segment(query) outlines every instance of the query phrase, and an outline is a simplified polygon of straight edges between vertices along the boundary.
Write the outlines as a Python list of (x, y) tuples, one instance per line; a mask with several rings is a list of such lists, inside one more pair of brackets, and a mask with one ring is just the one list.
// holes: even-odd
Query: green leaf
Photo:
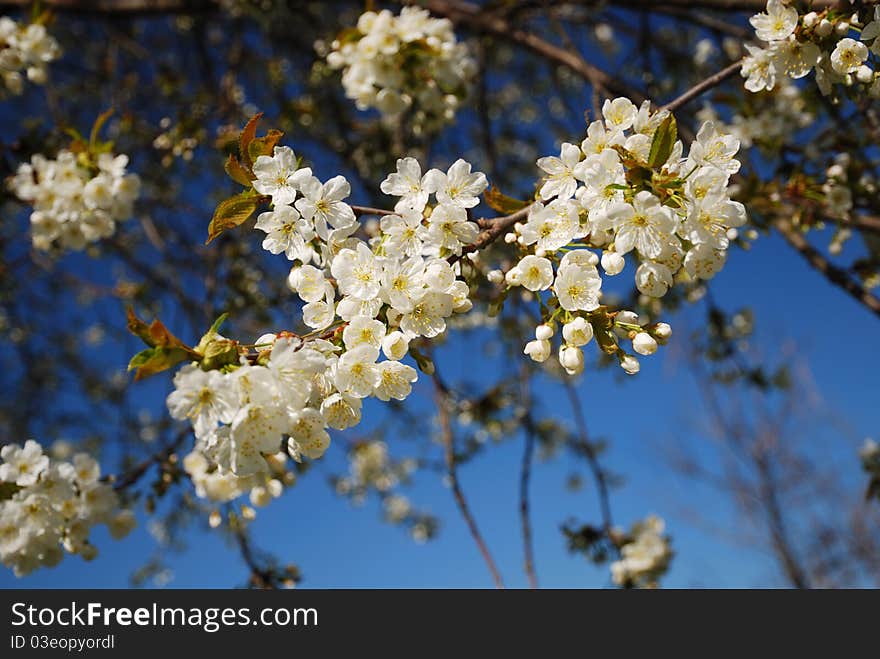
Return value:
[(670, 112), (657, 129), (653, 137), (648, 160), (648, 167), (655, 168), (662, 166), (668, 159), (672, 152), (673, 146), (677, 138), (677, 125), (674, 117)]
[(221, 202), (216, 208), (208, 229), (208, 238), (204, 244), (208, 244), (228, 229), (236, 227), (247, 221), (266, 198), (247, 191)]
[(128, 370), (135, 370), (135, 381), (137, 381), (173, 367), (178, 364), (192, 357), (186, 349), (175, 347), (158, 347), (148, 348), (138, 353), (129, 361)]
[(240, 162), (234, 155), (230, 154), (224, 168), (227, 174), (236, 182), (248, 188), (250, 188), (252, 184), (253, 176)]
[(284, 133), (271, 128), (265, 136), (261, 137), (257, 137), (250, 141), (248, 145), (248, 154), (249, 158), (252, 163), (256, 162), (257, 158), (263, 155), (272, 156), (276, 145)]
[(209, 329), (208, 334), (212, 336), (217, 334), (221, 325), (225, 322), (229, 315), (228, 313), (223, 313), (217, 318)]
[(498, 212), (507, 215), (512, 214), (531, 204), (527, 201), (522, 201), (508, 196), (504, 194), (496, 187), (492, 186), (485, 192), (484, 197), (485, 202), (492, 208)]

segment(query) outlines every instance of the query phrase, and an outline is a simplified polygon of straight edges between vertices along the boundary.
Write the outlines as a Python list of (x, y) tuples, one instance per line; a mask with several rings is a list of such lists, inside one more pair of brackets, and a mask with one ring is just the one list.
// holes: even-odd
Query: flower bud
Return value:
[(640, 369), (640, 365), (637, 359), (634, 356), (625, 354), (621, 357), (619, 357), (619, 362), (622, 369), (629, 375), (634, 375), (638, 373)]
[(261, 336), (256, 340), (255, 345), (256, 350), (260, 352), (267, 350), (271, 350), (273, 346), (276, 339), (276, 334), (272, 333), (268, 333)]
[(670, 325), (666, 323), (660, 322), (655, 325), (652, 331), (654, 338), (661, 342), (666, 342), (670, 338), (672, 334), (672, 330)]
[(506, 273), (505, 278), (506, 281), (509, 286), (519, 286), (522, 274), (520, 270), (514, 267)]
[(526, 343), (523, 353), (527, 355), (534, 361), (540, 363), (546, 361), (551, 352), (551, 345), (549, 340), (536, 340), (538, 339)]
[(619, 274), (625, 267), (625, 258), (616, 252), (604, 251), (601, 260), (601, 265), (606, 274), (611, 276)]
[(261, 486), (257, 486), (252, 488), (249, 495), (249, 499), (252, 505), (258, 507), (264, 507), (270, 503), (272, 497), (266, 488)]
[(576, 375), (581, 373), (584, 368), (584, 356), (582, 350), (576, 346), (560, 346), (559, 357), (560, 363), (569, 375)]
[(636, 353), (647, 356), (654, 354), (657, 350), (658, 346), (657, 341), (646, 332), (638, 332), (632, 341), (633, 347)]
[(382, 350), (386, 357), (391, 360), (398, 361), (404, 357), (408, 350), (410, 339), (401, 332), (396, 330), (391, 332), (382, 339)]
[(834, 30), (837, 36), (845, 37), (848, 33), (851, 27), (848, 22), (844, 21), (840, 21), (834, 26)]
[(811, 11), (803, 16), (802, 20), (804, 27), (809, 28), (813, 27), (818, 21), (818, 15), (815, 11)]
[(210, 341), (202, 350), (203, 357), (200, 363), (202, 370), (207, 371), (219, 369), (226, 365), (238, 363), (239, 357), (239, 350), (237, 342), (225, 339)]
[(823, 17), (816, 27), (815, 32), (819, 37), (826, 37), (830, 35), (834, 28), (833, 24), (829, 21)]
[(872, 82), (874, 78), (874, 72), (871, 67), (866, 65), (862, 65), (856, 72), (856, 78), (860, 83), (864, 84), (868, 84)]
[(587, 344), (593, 337), (593, 326), (582, 317), (578, 317), (563, 326), (563, 337), (568, 344), (578, 347)]
[(504, 280), (504, 273), (500, 270), (496, 269), (490, 271), (487, 275), (488, 281), (494, 284), (501, 284)]
[(545, 341), (550, 339), (554, 335), (554, 331), (553, 327), (547, 324), (542, 324), (536, 327), (535, 334), (536, 339), (540, 341)]

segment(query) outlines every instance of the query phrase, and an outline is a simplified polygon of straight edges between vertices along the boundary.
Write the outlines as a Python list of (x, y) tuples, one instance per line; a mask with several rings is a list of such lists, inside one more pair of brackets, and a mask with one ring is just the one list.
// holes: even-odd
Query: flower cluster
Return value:
[[(524, 351), (540, 363), (549, 357), (556, 323), (562, 324), (562, 339), (558, 354), (560, 363), (569, 374), (581, 373), (585, 361), (581, 350), (595, 335), (604, 353), (617, 355), (621, 367), (631, 375), (639, 370), (638, 360), (618, 347), (615, 331), (631, 339), (636, 353), (650, 356), (670, 335), (669, 325), (640, 326), (633, 312), (608, 313), (600, 303), (602, 281), (597, 265), (610, 277), (625, 269), (625, 255), (633, 254), (640, 263), (634, 274), (637, 289), (650, 299), (664, 296), (677, 278), (710, 279), (723, 267), (728, 246), (747, 219), (743, 205), (729, 198), (729, 178), (740, 169), (737, 138), (719, 132), (711, 121), (702, 125), (686, 157), (672, 117), (667, 111), (652, 112), (648, 101), (638, 108), (625, 97), (604, 102), (603, 119), (592, 122), (581, 145), (563, 143), (560, 155), (542, 158), (536, 163), (546, 175), (537, 195), (541, 198), (529, 208), (527, 222), (515, 224), (516, 232), (505, 239), (518, 243), (524, 256), (503, 276), (507, 286), (522, 286), (537, 295), (548, 292), (541, 304), (543, 321)], [(501, 272), (493, 272), (489, 279), (500, 282)], [(592, 249), (603, 249), (601, 259)]]
[(407, 497), (395, 491), (399, 485), (406, 483), (417, 467), (416, 461), (412, 459), (394, 460), (390, 457), (387, 445), (381, 441), (360, 441), (353, 444), (349, 452), (349, 474), (333, 479), (333, 483), (338, 494), (348, 497), (356, 505), (362, 505), (370, 491), (374, 491), (381, 500), (384, 518), (389, 523), (405, 527), (416, 542), (424, 542), (431, 538), (436, 530), (437, 522), (433, 516), (416, 510)]
[(33, 247), (42, 250), (50, 250), (54, 245), (63, 249), (82, 250), (90, 243), (113, 235), (117, 222), (129, 218), (140, 189), (140, 178), (135, 174), (127, 173), (128, 156), (100, 153), (94, 161), (84, 152), (77, 154), (69, 150), (62, 150), (54, 160), (39, 154), (33, 156), (30, 163), (21, 163), (9, 186), (18, 198), (31, 204), (34, 209), (30, 216)]
[[(389, 458), (387, 445), (382, 441), (357, 442), (349, 453), (350, 461), (349, 475), (336, 479), (335, 486), (337, 493), (351, 495), (356, 503), (362, 502), (368, 490), (372, 488), (381, 493), (387, 493), (404, 480), (414, 471), (416, 464), (411, 460), (395, 463)], [(400, 501), (392, 507), (401, 515), (404, 508)], [(408, 504), (405, 509), (409, 511)]]
[(394, 119), (408, 112), (415, 132), (431, 131), (452, 120), (457, 109), (467, 93), (468, 86), (475, 72), (475, 65), (464, 44), (458, 43), (449, 20), (432, 18), (425, 9), (405, 6), (397, 16), (386, 9), (378, 13), (369, 11), (360, 16), (356, 28), (347, 31), (331, 44), (333, 49), (327, 56), (327, 62), (333, 69), (343, 69), (342, 82), (347, 96), (355, 101), (359, 109), (377, 108), (385, 117)]
[(135, 518), (131, 510), (120, 510), (120, 499), (110, 484), (101, 481), (99, 464), (86, 454), (75, 454), (71, 462), (50, 459), (36, 441), (28, 440), (24, 445), (8, 444), (0, 452), (0, 560), (18, 576), (22, 576), (41, 566), (56, 566), (62, 559), (65, 551), (82, 556), (86, 561), (97, 557), (98, 550), (89, 540), (90, 529), (95, 525), (106, 524), (112, 536), (118, 539), (123, 537), (135, 526)]
[(766, 11), (755, 15), (750, 20), (758, 39), (767, 43), (765, 47), (745, 45), (749, 54), (744, 60), (741, 73), (745, 80), (745, 88), (753, 92), (772, 89), (783, 76), (795, 79), (803, 78), (815, 69), (817, 83), (823, 95), (829, 95), (834, 85), (861, 86), (872, 96), (880, 96), (880, 84), (870, 56), (880, 54), (880, 7), (875, 6), (872, 14), (867, 13), (868, 7), (848, 16), (834, 8), (800, 14), (798, 9), (785, 0), (768, 0)]
[(175, 390), (167, 399), (172, 417), (191, 420), (201, 453), (210, 460), (211, 467), (193, 466), (194, 473), (215, 474), (223, 499), (233, 496), (243, 485), (236, 480), (221, 481), (225, 473), (241, 478), (269, 472), (268, 459), (284, 449), (295, 459), (321, 457), (331, 441), (326, 428), (343, 429), (359, 424), (363, 398), (405, 400), (418, 376), (414, 368), (400, 361), (408, 354), (410, 341), (417, 337), (434, 338), (445, 331), (448, 316), (471, 309), (468, 286), (447, 259), (477, 238), (478, 226), (468, 220), (468, 209), (476, 205), (487, 184), (484, 174), (471, 172), (471, 165), (460, 159), (445, 172), (433, 169), (422, 175), (420, 165), (411, 157), (398, 161), (397, 170), (382, 183), (382, 190), (398, 198), (395, 213), (383, 216), (378, 234), (367, 242), (355, 235), (360, 225), (351, 206), (344, 201), (351, 188), (341, 175), (322, 183), (308, 168), (300, 168), (292, 149), (276, 146), (272, 156), (262, 155), (254, 161), (254, 190), (272, 199), (272, 209), (258, 216), (256, 228), (266, 233), (262, 246), (295, 262), (287, 283), (303, 302), (302, 320), (312, 331), (303, 336), (290, 332), (267, 334), (253, 344), (255, 354), (211, 331), (196, 349), (203, 359), (180, 370), (174, 378)]
[(4, 91), (17, 95), (22, 93), (24, 85), (23, 71), (29, 81), (37, 84), (44, 84), (48, 77), (47, 65), (60, 56), (61, 51), (57, 42), (47, 31), (44, 25), (37, 23), (22, 25), (6, 16), (0, 18), (0, 79), (3, 83), (0, 92), (1, 97)]
[(664, 535), (664, 520), (654, 515), (634, 524), (629, 534), (623, 538), (620, 547), (621, 558), (611, 564), (612, 578), (615, 584), (625, 587), (656, 588), (659, 580), (668, 569), (673, 555), (668, 536)]
[(772, 90), (751, 97), (747, 106), (734, 113), (729, 123), (724, 123), (710, 104), (706, 104), (697, 115), (701, 121), (713, 121), (719, 129), (735, 137), (743, 148), (757, 146), (769, 152), (778, 151), (782, 145), (790, 144), (799, 131), (813, 123), (815, 116), (809, 109), (801, 89), (786, 78), (779, 80)]

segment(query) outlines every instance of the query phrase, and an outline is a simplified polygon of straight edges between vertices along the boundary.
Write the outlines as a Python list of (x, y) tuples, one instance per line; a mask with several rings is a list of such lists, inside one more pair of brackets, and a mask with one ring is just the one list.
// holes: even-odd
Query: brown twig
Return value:
[(662, 110), (666, 110), (672, 112), (713, 88), (719, 85), (739, 71), (742, 65), (742, 61), (737, 61), (695, 85), (670, 102), (660, 108)]
[(538, 581), (535, 564), (529, 501), (529, 490), (531, 471), (534, 458), (536, 431), (534, 420), (531, 413), (531, 398), (529, 388), (528, 370), (524, 367), (521, 371), (521, 401), (526, 410), (523, 422), (525, 433), (524, 448), (521, 466), (519, 490), (519, 509), (523, 541), (524, 559), (524, 568), (530, 588), (534, 589), (538, 588)]
[(395, 214), (395, 211), (364, 206), (360, 206), (352, 205), (351, 207), (357, 217), (366, 215), (379, 216), (383, 216)]
[(576, 392), (572, 384), (567, 379), (564, 384), (572, 410), (579, 442), (579, 446), (583, 449), (597, 489), (603, 530), (609, 538), (613, 527), (613, 522), (610, 505), (609, 489), (606, 476), (604, 471), (599, 463), (597, 454), (587, 435), (586, 424), (581, 405)]
[(454, 438), (448, 406), (449, 398), (449, 392), (436, 373), (433, 378), (435, 390), (435, 401), (438, 412), (443, 440), (446, 467), (451, 489), (457, 506), (493, 578), (496, 588), (503, 589), (504, 585), (500, 573), (484, 539), (481, 534), (459, 483), (454, 445)]
[(619, 77), (613, 76), (586, 61), (579, 55), (546, 41), (533, 33), (516, 27), (502, 17), (493, 14), (474, 4), (452, 0), (430, 0), (424, 5), (434, 14), (448, 18), (455, 23), (476, 31), (495, 35), (507, 41), (521, 45), (549, 60), (566, 67), (592, 84), (601, 86), (616, 94), (627, 96), (635, 102), (642, 102), (646, 97), (643, 93), (624, 83)]

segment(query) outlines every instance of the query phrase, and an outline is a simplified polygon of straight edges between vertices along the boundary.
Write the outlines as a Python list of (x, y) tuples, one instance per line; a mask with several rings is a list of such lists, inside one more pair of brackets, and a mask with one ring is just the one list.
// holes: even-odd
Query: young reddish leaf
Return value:
[(136, 315), (132, 307), (128, 306), (127, 309), (127, 328), (129, 332), (139, 337), (148, 345), (152, 346), (152, 339), (149, 330), (149, 326)]
[(256, 113), (247, 123), (241, 133), (239, 140), (239, 153), (242, 161), (249, 170), (253, 164), (248, 155), (250, 142), (256, 137), (256, 131), (257, 125), (264, 113)]
[(529, 205), (529, 201), (522, 201), (503, 194), (497, 187), (493, 186), (488, 189), (484, 195), (485, 202), (492, 208), (498, 212), (507, 215), (514, 213)]
[(143, 340), (145, 344), (151, 347), (174, 348), (179, 348), (197, 357), (197, 353), (191, 348), (187, 346), (168, 330), (160, 320), (156, 319), (149, 325), (144, 321), (137, 317), (132, 308), (128, 306), (127, 311), (128, 330)]
[(262, 155), (272, 156), (276, 145), (284, 133), (271, 128), (265, 136), (256, 138), (251, 141), (248, 146), (248, 155), (252, 163), (255, 163), (258, 157)]
[(237, 227), (249, 219), (259, 206), (267, 198), (246, 192), (222, 201), (216, 208), (208, 229), (208, 238), (204, 244), (208, 244), (221, 234), (227, 229)]
[(166, 328), (162, 322), (156, 319), (149, 325), (135, 315), (133, 309), (129, 306), (127, 313), (129, 331), (143, 340), (149, 347), (135, 355), (129, 362), (128, 370), (136, 370), (135, 379), (136, 381), (172, 367), (185, 360), (197, 360), (202, 357), (198, 352), (183, 343)]
[(246, 187), (250, 188), (253, 177), (251, 173), (244, 167), (234, 155), (230, 154), (224, 168), (226, 172), (233, 180)]

